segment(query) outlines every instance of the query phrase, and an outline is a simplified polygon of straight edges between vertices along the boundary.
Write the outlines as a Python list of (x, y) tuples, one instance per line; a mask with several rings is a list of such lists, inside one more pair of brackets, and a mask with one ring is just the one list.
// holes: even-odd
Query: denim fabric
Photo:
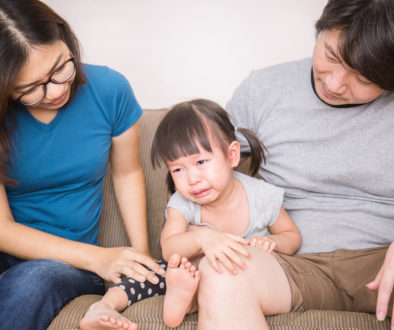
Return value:
[(75, 268), (66, 263), (55, 260), (43, 259), (26, 261), (4, 254), (0, 253), (0, 300), (0, 329), (27, 330), (37, 330), (46, 329), (52, 320), (58, 313), (62, 307), (75, 297), (85, 294), (104, 294), (104, 284), (102, 279), (93, 273)]

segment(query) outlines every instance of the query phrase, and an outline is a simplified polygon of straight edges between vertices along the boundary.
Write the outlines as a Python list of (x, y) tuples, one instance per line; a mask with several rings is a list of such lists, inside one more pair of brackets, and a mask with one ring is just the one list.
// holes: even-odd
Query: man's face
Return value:
[(323, 101), (331, 105), (360, 104), (366, 103), (372, 101), (382, 94), (383, 90), (375, 84), (371, 82), (356, 71), (351, 68), (344, 62), (339, 53), (338, 46), (338, 41), (341, 30), (325, 30), (321, 32), (314, 48), (313, 57), (313, 69), (315, 88), (318, 95)]

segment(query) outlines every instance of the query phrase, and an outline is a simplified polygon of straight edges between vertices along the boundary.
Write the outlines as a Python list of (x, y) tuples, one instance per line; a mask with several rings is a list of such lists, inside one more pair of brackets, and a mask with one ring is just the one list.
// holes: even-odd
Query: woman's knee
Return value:
[[(81, 278), (75, 275), (82, 272), (67, 264), (56, 260), (42, 259), (37, 260), (24, 261), (14, 265), (2, 274), (0, 281), (0, 308), (2, 319), (7, 318), (6, 329), (40, 329), (45, 328), (56, 315), (65, 303), (78, 295), (77, 290), (69, 285), (74, 282), (76, 287), (85, 285), (77, 281)], [(20, 307), (28, 305), (22, 316), (20, 313)]]
[(45, 296), (49, 296), (58, 294), (63, 295), (65, 291), (71, 291), (66, 295), (74, 296), (78, 295), (78, 292), (84, 287), (98, 286), (103, 285), (102, 281), (98, 277), (94, 283), (94, 275), (84, 271), (77, 269), (66, 263), (57, 260), (47, 259), (39, 259), (35, 260), (25, 261), (13, 266), (4, 273), (1, 280), (17, 290), (28, 297), (34, 295)]

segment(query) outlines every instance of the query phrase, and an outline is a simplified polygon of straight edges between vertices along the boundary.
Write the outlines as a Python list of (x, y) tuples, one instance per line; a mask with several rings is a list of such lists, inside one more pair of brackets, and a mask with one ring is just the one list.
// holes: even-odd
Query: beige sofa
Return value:
[[(161, 258), (161, 252), (159, 238), (164, 221), (164, 209), (169, 196), (165, 184), (166, 168), (153, 170), (150, 163), (150, 149), (153, 136), (157, 126), (167, 110), (145, 110), (141, 122), (141, 128), (140, 145), (142, 164), (145, 176), (147, 191), (149, 231), (150, 248), (154, 257)], [(273, 329), (390, 329), (389, 321), (378, 322), (374, 315), (363, 313), (355, 313), (336, 311), (318, 311), (314, 310), (301, 313), (291, 313), (268, 317), (268, 322), (272, 330)], [(104, 198), (99, 237), (100, 245), (108, 247), (113, 246), (124, 246), (129, 245), (121, 220), (112, 186), (110, 170), (104, 182)], [(142, 301), (126, 309), (124, 315), (138, 323), (140, 329), (167, 329), (162, 320), (162, 311), (163, 297), (154, 297)], [(48, 329), (78, 329), (78, 324), (88, 307), (101, 297), (96, 295), (85, 295), (75, 299), (63, 308), (57, 317), (53, 320)], [(197, 329), (197, 313), (187, 316), (182, 324), (176, 329)]]

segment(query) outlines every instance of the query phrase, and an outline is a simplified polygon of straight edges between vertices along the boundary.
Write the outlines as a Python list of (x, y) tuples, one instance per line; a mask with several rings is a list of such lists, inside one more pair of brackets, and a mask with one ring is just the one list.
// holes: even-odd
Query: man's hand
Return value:
[[(390, 298), (393, 293), (394, 281), (394, 240), (389, 247), (386, 254), (384, 262), (375, 279), (366, 286), (372, 290), (378, 290), (378, 295), (376, 311), (377, 318), (381, 321), (384, 320), (387, 314), (388, 305)], [(392, 317), (391, 325), (391, 329), (394, 329), (394, 318)], [(394, 305), (393, 307), (392, 316), (394, 315)]]

